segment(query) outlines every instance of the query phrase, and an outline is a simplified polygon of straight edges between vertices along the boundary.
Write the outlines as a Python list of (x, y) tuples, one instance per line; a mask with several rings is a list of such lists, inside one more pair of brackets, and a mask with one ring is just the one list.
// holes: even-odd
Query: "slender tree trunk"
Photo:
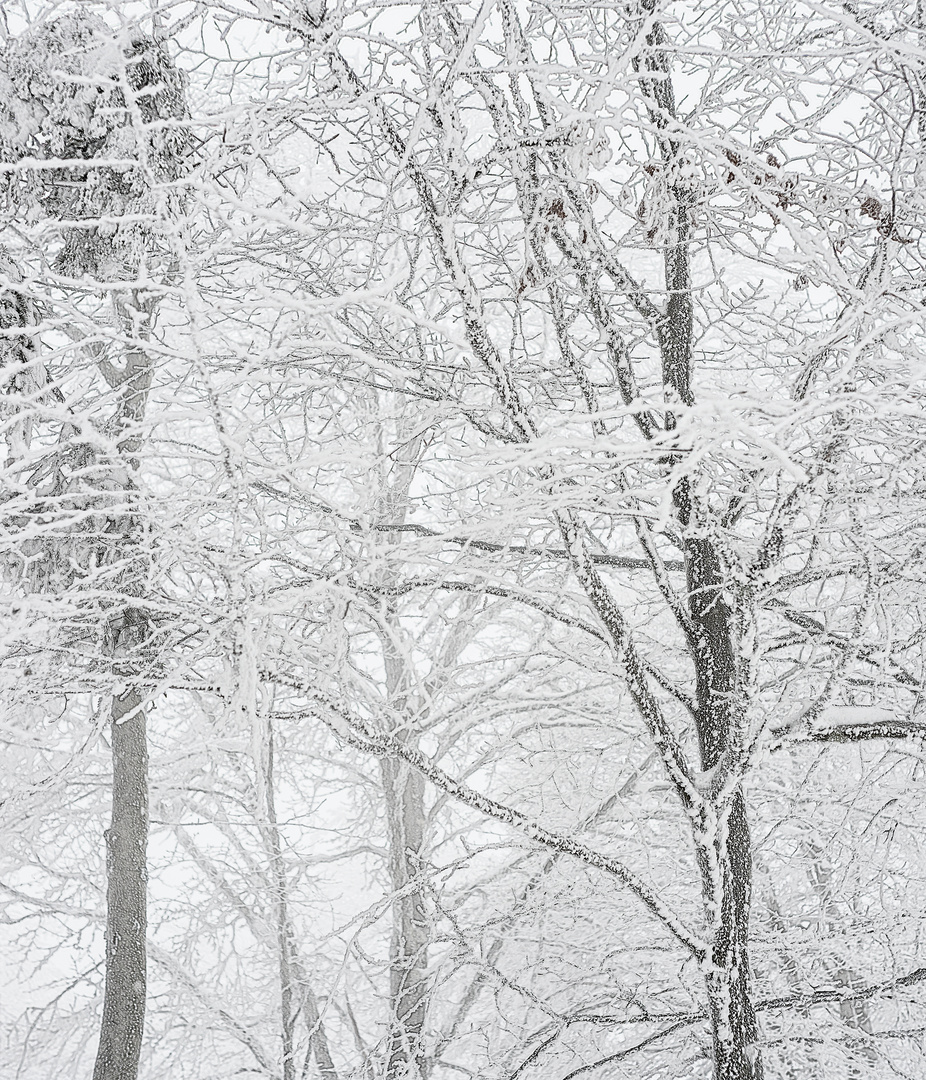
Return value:
[[(386, 757), (380, 761), (385, 800), (390, 884), (392, 892), (392, 929), (389, 958), (390, 988), (390, 1011), (385, 1080), (426, 1080), (428, 1067), (423, 1038), (428, 1002), (428, 969), (431, 929), (421, 888), (412, 884), (420, 869), (426, 825), (424, 780), (419, 772), (401, 760)], [(391, 607), (386, 613), (381, 637), (388, 701), (398, 718), (413, 716), (419, 710), (409, 699), (411, 685), (406, 660), (399, 646), (402, 625)], [(403, 524), (408, 510), (408, 493), (420, 447), (418, 439), (400, 435), (401, 452), (393, 458), (392, 475), (384, 476), (377, 514), (379, 522)], [(413, 746), (418, 742), (413, 721), (403, 722), (390, 733)], [(384, 582), (392, 582), (396, 572), (387, 566), (383, 575)], [(393, 536), (387, 533), (388, 542), (394, 542)]]
[(288, 891), (280, 832), (275, 810), (273, 733), (268, 717), (266, 736), (267, 740), (265, 769), (266, 822), (262, 828), (271, 866), (274, 915), (277, 940), (280, 999), (283, 1080), (295, 1080), (296, 1070), (294, 1035), (296, 1016), (294, 1006), (294, 993), (293, 934), (289, 916)]
[(275, 739), (271, 716), (254, 716), (254, 722), (262, 725), (260, 760), (255, 763), (261, 774), (258, 785), (262, 794), (259, 812), (263, 817), (260, 828), (270, 867), (280, 995), (280, 1025), (282, 1049), (282, 1080), (297, 1080), (296, 1026), (300, 1011), (309, 1033), (309, 1046), (301, 1072), (302, 1077), (307, 1074), (309, 1055), (313, 1054), (322, 1080), (338, 1080), (338, 1074), (331, 1055), (325, 1028), (312, 987), (300, 959), (296, 931), (290, 911), (290, 894), (286, 871), (283, 840), (276, 809)]
[[(306, 1022), (311, 1032), (311, 1049), (322, 1080), (338, 1080), (338, 1073), (331, 1054), (324, 1025), (315, 995), (310, 986), (306, 975), (297, 958), (294, 964), (294, 971), (302, 992), (302, 1007)], [(306, 1075), (308, 1066), (306, 1061), (302, 1075)]]
[(146, 718), (142, 694), (135, 688), (113, 698), (111, 734), (113, 766), (111, 827), (106, 831), (107, 876), (106, 979), (100, 1039), (92, 1080), (137, 1080), (143, 1032), (146, 995), (146, 855), (148, 828), (148, 802)]
[[(749, 953), (749, 929), (753, 876), (751, 840), (744, 794), (740, 787), (724, 807), (714, 806), (714, 828), (697, 835), (707, 918), (713, 930), (706, 974), (708, 1008), (712, 1029), (715, 1080), (762, 1080), (763, 1069), (758, 1040), (758, 1028), (752, 998)], [(714, 770), (727, 750), (738, 745), (742, 737), (743, 689), (738, 675), (736, 617), (725, 596), (722, 566), (713, 542), (698, 536), (697, 522), (692, 522), (690, 493), (684, 481), (678, 492), (680, 515), (692, 535), (686, 544), (691, 650), (695, 660), (698, 709), (696, 719), (702, 770)]]
[[(113, 769), (111, 826), (106, 833), (107, 896), (105, 986), (99, 1045), (92, 1080), (137, 1080), (143, 1034), (147, 985), (146, 981), (148, 788), (148, 760), (144, 692), (137, 685), (113, 697), (111, 735)], [(133, 511), (117, 519), (119, 532), (110, 537), (116, 558), (125, 561), (125, 606), (111, 617), (107, 627), (108, 655), (117, 671), (124, 664), (130, 677), (139, 670), (150, 628), (145, 612), (131, 605), (131, 599), (142, 596), (147, 554), (139, 519)], [(119, 443), (119, 473), (125, 467), (129, 478), (115, 484), (130, 505), (135, 496), (134, 474), (138, 467), (139, 432), (132, 428), (143, 420), (152, 378), (152, 367), (144, 350), (134, 345), (126, 351), (124, 372), (120, 374), (101, 369), (110, 386), (121, 391), (117, 423), (126, 436)], [(135, 337), (146, 335), (152, 308), (133, 296), (137, 303), (128, 314), (124, 299), (114, 298), (116, 314), (127, 333)]]
[(713, 868), (704, 890), (709, 908), (716, 921), (706, 976), (709, 1017), (711, 1021), (715, 1080), (762, 1080), (763, 1070), (758, 1041), (758, 1028), (752, 1000), (750, 966), (748, 948), (752, 882), (751, 845), (744, 798), (741, 791), (734, 795), (725, 824), (715, 837)]
[[(148, 809), (148, 766), (144, 696), (137, 686), (114, 696), (111, 703), (112, 798), (111, 823), (105, 834), (107, 876), (105, 946), (105, 989), (99, 1042), (92, 1080), (137, 1080), (144, 1023), (146, 992), (146, 918)], [(117, 423), (123, 430), (143, 417), (152, 373), (147, 357), (141, 349), (127, 350), (124, 374), (114, 374), (100, 367), (111, 388), (121, 390)], [(137, 658), (149, 633), (146, 616), (128, 604), (108, 620), (104, 652), (116, 667), (122, 652)], [(0, 344), (4, 358), (13, 369), (13, 390), (29, 398), (41, 389), (35, 343), (24, 334)], [(35, 318), (30, 300), (14, 289), (0, 295), (0, 329), (31, 326)], [(137, 560), (132, 548), (137, 542), (135, 515), (128, 514), (119, 519), (119, 532), (106, 537), (117, 555), (131, 566)], [(13, 467), (31, 443), (31, 420), (27, 414), (10, 425), (8, 467)], [(119, 443), (121, 462), (134, 472), (139, 435), (133, 433)], [(138, 327), (122, 301), (115, 299), (116, 316), (132, 332)], [(19, 280), (4, 251), (0, 248), (0, 272)], [(126, 590), (127, 598), (139, 595), (141, 574), (129, 572), (136, 579)], [(131, 500), (132, 480), (123, 486), (123, 494)], [(104, 561), (111, 552), (103, 544), (99, 554)], [(136, 313), (146, 310), (141, 302), (131, 310)], [(66, 425), (59, 440), (64, 441), (69, 430)]]
[[(724, 809), (715, 806), (710, 827), (696, 827), (694, 840), (700, 868), (707, 920), (712, 932), (706, 975), (706, 987), (712, 1034), (715, 1080), (762, 1080), (763, 1072), (751, 986), (748, 946), (752, 885), (752, 850), (743, 790), (737, 790)], [(641, 0), (641, 12), (657, 20), (649, 25), (641, 55), (634, 59), (667, 176), (666, 242), (663, 257), (667, 298), (663, 316), (656, 327), (661, 355), (667, 432), (677, 428), (676, 410), (694, 405), (693, 366), (694, 314), (692, 299), (691, 246), (693, 193), (675, 170), (683, 151), (674, 127), (677, 115), (670, 56), (671, 43), (658, 16), (656, 0)], [(684, 475), (674, 487), (673, 500), (684, 540), (689, 625), (685, 628), (695, 669), (697, 709), (696, 724), (702, 770), (711, 771), (741, 738), (743, 701), (738, 669), (738, 619), (727, 598), (722, 563), (688, 480)]]
[(423, 1080), (427, 1073), (423, 1041), (428, 991), (428, 948), (430, 941), (430, 929), (421, 889), (407, 890), (418, 869), (416, 861), (422, 849), (424, 836), (424, 784), (420, 773), (397, 759), (387, 758), (381, 761), (387, 812), (391, 886), (395, 897), (393, 901), (393, 925), (390, 952), (390, 996), (392, 1013), (386, 1072), (386, 1080)]

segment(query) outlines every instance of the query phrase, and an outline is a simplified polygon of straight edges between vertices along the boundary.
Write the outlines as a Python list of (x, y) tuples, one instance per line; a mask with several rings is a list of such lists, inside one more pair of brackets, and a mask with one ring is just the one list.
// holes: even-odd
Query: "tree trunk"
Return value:
[(423, 846), (424, 820), (424, 784), (421, 775), (405, 763), (392, 758), (385, 758), (382, 764), (387, 813), (391, 885), (395, 895), (393, 902), (393, 927), (390, 951), (390, 987), (391, 1015), (386, 1075), (387, 1080), (422, 1080), (426, 1075), (423, 1035), (427, 1004), (427, 977), (430, 930), (421, 889), (406, 891), (418, 868), (414, 863)]
[[(724, 808), (713, 806), (714, 828), (697, 836), (707, 917), (713, 931), (706, 977), (709, 1016), (712, 1029), (715, 1080), (762, 1080), (763, 1070), (758, 1041), (758, 1030), (752, 998), (748, 943), (752, 888), (752, 850), (745, 800), (740, 787)], [(738, 745), (742, 737), (743, 688), (737, 672), (736, 617), (725, 596), (723, 568), (714, 543), (698, 535), (687, 483), (683, 480), (678, 493), (680, 516), (693, 534), (686, 544), (688, 603), (691, 620), (690, 642), (696, 670), (697, 712), (696, 721), (702, 770), (709, 771), (717, 767), (727, 750)]]
[(148, 804), (146, 716), (140, 691), (133, 689), (113, 698), (111, 734), (113, 765), (111, 828), (106, 831), (107, 874), (106, 981), (99, 1046), (92, 1080), (137, 1080), (143, 1031), (146, 994), (146, 854), (148, 827)]
[[(92, 1080), (137, 1080), (144, 1024), (146, 981), (148, 786), (148, 755), (143, 691), (137, 686), (113, 697), (111, 732), (113, 771), (111, 827), (106, 831), (107, 873), (106, 980), (100, 1039)], [(117, 423), (125, 435), (118, 444), (120, 459), (130, 470), (130, 478), (120, 484), (130, 507), (135, 496), (134, 474), (138, 467), (139, 432), (131, 429), (144, 418), (153, 369), (144, 350), (134, 346), (126, 350), (124, 374), (112, 378), (100, 367), (111, 386), (121, 391)], [(145, 613), (129, 604), (112, 615), (107, 629), (106, 653), (118, 671), (120, 656), (127, 657), (129, 676), (136, 675), (151, 630)], [(129, 599), (143, 595), (147, 555), (140, 519), (133, 511), (116, 520), (122, 536), (111, 534), (116, 557), (125, 561), (124, 596)], [(153, 300), (146, 306), (134, 293), (135, 307), (114, 296), (115, 312), (127, 334), (147, 335), (147, 321), (153, 310)]]
[(714, 843), (716, 860), (710, 882), (704, 882), (709, 908), (718, 913), (706, 977), (709, 1016), (711, 1021), (715, 1080), (762, 1080), (763, 1071), (758, 1042), (758, 1029), (751, 995), (748, 939), (752, 881), (751, 845), (743, 793), (738, 791), (732, 801), (725, 826), (719, 830)]
[[(762, 1080), (763, 1072), (755, 1014), (751, 996), (748, 942), (752, 884), (751, 842), (743, 792), (738, 789), (725, 807), (711, 807), (712, 828), (694, 835), (708, 924), (713, 932), (705, 977), (712, 1034), (715, 1080)], [(730, 607), (721, 556), (708, 530), (710, 512), (701, 520), (697, 498), (686, 475), (673, 489), (673, 500), (684, 539), (689, 624), (686, 632), (695, 670), (697, 710), (696, 723), (702, 771), (713, 771), (728, 749), (739, 746), (744, 705), (738, 670), (736, 610)], [(661, 355), (666, 431), (677, 428), (676, 409), (694, 405), (693, 372), (694, 321), (690, 248), (694, 194), (685, 180), (668, 183), (667, 238), (663, 255), (667, 300), (664, 314), (656, 327)], [(677, 119), (668, 36), (657, 18), (646, 31), (645, 48), (635, 61), (667, 176), (672, 176), (683, 152), (670, 123)], [(657, 12), (656, 0), (643, 0), (641, 10), (654, 19)]]
[(268, 717), (266, 733), (266, 752), (264, 785), (266, 806), (262, 810), (266, 815), (262, 830), (268, 851), (273, 887), (273, 905), (277, 941), (280, 994), (282, 1056), (282, 1080), (295, 1080), (296, 1070), (294, 1036), (296, 1015), (293, 1002), (294, 994), (293, 934), (289, 916), (288, 891), (282, 841), (275, 810), (274, 747), (272, 726)]
[[(383, 758), (380, 765), (385, 799), (390, 883), (393, 894), (391, 936), (389, 958), (390, 984), (390, 1024), (384, 1080), (424, 1080), (428, 1070), (424, 1044), (424, 1030), (428, 1001), (428, 964), (431, 931), (421, 887), (409, 888), (419, 871), (425, 832), (425, 788), (422, 774), (397, 758)], [(376, 516), (381, 523), (404, 524), (408, 508), (408, 494), (420, 448), (419, 436), (401, 435), (400, 452), (396, 454), (389, 475), (384, 476)], [(388, 700), (397, 717), (415, 716), (420, 710), (409, 701), (410, 682), (407, 661), (398, 643), (403, 633), (395, 609), (388, 607), (381, 636)], [(397, 725), (391, 733), (413, 747), (417, 741), (413, 721)], [(392, 566), (383, 571), (383, 583), (392, 582), (398, 577)], [(390, 543), (396, 534), (386, 534)]]

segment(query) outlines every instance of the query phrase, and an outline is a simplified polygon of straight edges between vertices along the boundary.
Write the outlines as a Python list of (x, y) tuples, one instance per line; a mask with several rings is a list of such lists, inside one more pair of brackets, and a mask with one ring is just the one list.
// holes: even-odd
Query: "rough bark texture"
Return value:
[(748, 938), (752, 883), (751, 845), (743, 792), (736, 792), (724, 828), (719, 832), (714, 844), (718, 874), (706, 891), (710, 905), (719, 905), (719, 921), (713, 940), (707, 975), (708, 1008), (711, 1020), (715, 1075), (716, 1080), (762, 1080), (763, 1070), (758, 1041), (758, 1030), (752, 997), (748, 948)]
[[(751, 991), (748, 945), (752, 882), (751, 841), (743, 792), (738, 789), (726, 804), (711, 807), (708, 819), (694, 830), (708, 925), (712, 931), (706, 967), (706, 986), (712, 1034), (715, 1080), (762, 1080), (763, 1070)], [(725, 595), (722, 559), (702, 520), (688, 478), (683, 476), (672, 493), (677, 517), (682, 530), (686, 572), (689, 649), (694, 663), (697, 709), (695, 718), (702, 771), (715, 769), (729, 750), (739, 748), (743, 689), (738, 685), (736, 614)], [(634, 61), (657, 138), (667, 186), (667, 227), (663, 257), (667, 299), (663, 317), (655, 323), (662, 360), (666, 431), (676, 429), (675, 408), (694, 404), (693, 367), (694, 319), (690, 249), (692, 193), (677, 175), (682, 149), (676, 138), (677, 112), (667, 34), (658, 19), (647, 29), (643, 53)], [(649, 17), (656, 16), (656, 0), (643, 0), (642, 11)]]
[(146, 994), (146, 909), (148, 809), (146, 716), (139, 691), (131, 689), (113, 699), (111, 736), (113, 763), (112, 815), (110, 828), (106, 832), (107, 876), (106, 983), (99, 1046), (92, 1080), (137, 1080), (143, 1032)]
[[(106, 835), (107, 875), (106, 984), (100, 1039), (93, 1080), (137, 1080), (144, 1023), (146, 995), (146, 933), (148, 802), (148, 762), (144, 698), (137, 686), (113, 697), (111, 733), (113, 765), (112, 820)], [(127, 349), (123, 374), (109, 372), (101, 365), (100, 369), (111, 386), (120, 392), (118, 424), (126, 436), (119, 441), (119, 452), (133, 474), (138, 467), (137, 455), (141, 439), (137, 426), (144, 417), (153, 369), (143, 348)], [(112, 617), (108, 626), (106, 650), (118, 669), (125, 664), (130, 676), (137, 672), (150, 630), (144, 611), (128, 605)], [(124, 562), (124, 594), (138, 599), (144, 592), (146, 553), (138, 540), (145, 535), (134, 511), (118, 522), (123, 536), (113, 539), (114, 549)], [(138, 305), (128, 305), (123, 298), (114, 298), (114, 308), (127, 333), (147, 335), (147, 321), (154, 304), (133, 296)], [(130, 478), (123, 489), (130, 506), (134, 499), (135, 482)]]
[[(758, 1028), (752, 999), (748, 942), (753, 873), (751, 841), (744, 796), (738, 788), (725, 810), (718, 805), (713, 808), (719, 815), (719, 827), (697, 838), (702, 847), (701, 866), (707, 915), (714, 928), (706, 978), (716, 1080), (762, 1080), (763, 1070), (758, 1041)], [(691, 647), (695, 663), (698, 710), (696, 720), (702, 770), (708, 771), (718, 767), (726, 751), (739, 745), (743, 688), (738, 686), (735, 623), (733, 614), (724, 595), (722, 567), (713, 543), (695, 535), (686, 544), (689, 609), (691, 620)], [(682, 490), (680, 500), (681, 516), (693, 534), (688, 491)]]

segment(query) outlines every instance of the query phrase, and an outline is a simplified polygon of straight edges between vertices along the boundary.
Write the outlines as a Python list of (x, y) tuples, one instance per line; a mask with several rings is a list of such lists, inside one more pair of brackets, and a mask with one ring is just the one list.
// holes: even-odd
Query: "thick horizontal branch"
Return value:
[(926, 737), (926, 723), (915, 721), (897, 720), (870, 724), (860, 723), (851, 723), (794, 731), (792, 742), (829, 742), (848, 743), (869, 740)]
[(756, 1005), (757, 1010), (768, 1010), (866, 1000), (926, 981), (926, 965), (897, 978), (853, 989), (849, 989), (845, 987), (816, 990), (806, 994), (793, 995), (759, 1001)]

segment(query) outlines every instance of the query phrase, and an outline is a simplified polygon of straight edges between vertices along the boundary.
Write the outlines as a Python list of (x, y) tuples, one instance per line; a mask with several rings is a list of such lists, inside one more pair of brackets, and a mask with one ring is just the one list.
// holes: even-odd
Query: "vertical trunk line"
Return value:
[[(694, 837), (708, 922), (714, 929), (706, 975), (709, 1017), (711, 1021), (715, 1080), (762, 1080), (763, 1068), (758, 1043), (758, 1030), (751, 994), (748, 946), (752, 883), (751, 842), (743, 790), (737, 790), (727, 807), (714, 807), (709, 819), (696, 824)], [(656, 0), (641, 0), (641, 13), (654, 20), (646, 31), (644, 48), (633, 62), (657, 137), (669, 205), (668, 239), (663, 256), (667, 300), (663, 315), (654, 324), (661, 354), (667, 430), (675, 429), (677, 420), (673, 407), (694, 405), (692, 382), (694, 325), (690, 250), (691, 234), (691, 193), (681, 175), (683, 148), (676, 131), (677, 113), (669, 52), (670, 42), (661, 22), (656, 19)], [(697, 710), (695, 719), (702, 769), (709, 772), (740, 738), (742, 721), (736, 659), (736, 615), (723, 596), (723, 566), (713, 540), (704, 533), (691, 483), (683, 475), (672, 495), (684, 542), (690, 627), (689, 636), (695, 671)]]
[(762, 1080), (763, 1068), (758, 1043), (758, 1027), (752, 1001), (748, 940), (752, 882), (751, 846), (744, 796), (739, 790), (732, 799), (725, 826), (720, 829), (713, 845), (718, 872), (714, 889), (720, 893), (711, 897), (715, 906), (719, 898), (718, 924), (712, 945), (707, 981), (716, 1080)]
[[(758, 1027), (752, 1001), (748, 943), (752, 890), (752, 852), (745, 797), (739, 788), (725, 810), (715, 809), (716, 831), (699, 839), (709, 853), (702, 868), (705, 903), (715, 923), (707, 982), (713, 1041), (716, 1080), (762, 1080), (763, 1070), (758, 1045)], [(690, 531), (685, 544), (698, 706), (696, 723), (702, 767), (706, 772), (716, 767), (727, 750), (741, 739), (741, 691), (737, 678), (735, 615), (723, 593), (723, 566), (712, 541), (690, 533), (698, 528), (689, 515), (685, 523)], [(690, 492), (685, 487), (686, 508), (690, 510)]]
[[(715, 927), (706, 979), (716, 1080), (763, 1080), (763, 1067), (758, 1044), (758, 1028), (752, 998), (749, 952), (749, 927), (753, 876), (751, 839), (743, 790), (738, 788), (726, 809), (715, 807), (715, 829), (695, 838), (704, 853), (701, 859), (703, 887), (708, 915)], [(698, 534), (689, 485), (683, 481), (686, 567), (698, 706), (696, 724), (702, 768), (708, 772), (717, 766), (725, 753), (741, 739), (742, 688), (738, 685), (736, 645), (736, 614), (723, 594), (723, 565), (712, 541)]]
[(111, 734), (113, 765), (111, 824), (105, 835), (107, 872), (106, 967), (103, 1013), (99, 1045), (92, 1080), (133, 1080), (137, 1076), (142, 1043), (146, 997), (146, 908), (148, 812), (146, 717), (141, 693), (135, 688), (113, 698)]
[[(323, 1021), (318, 1006), (317, 999), (308, 984), (306, 975), (299, 964), (298, 959), (294, 957), (294, 972), (302, 990), (303, 1010), (311, 1032), (311, 1044), (308, 1052), (313, 1053), (322, 1080), (338, 1080), (338, 1073), (331, 1054)], [(302, 1071), (303, 1078), (308, 1074), (308, 1055)]]
[(273, 888), (273, 905), (276, 928), (280, 990), (280, 1010), (283, 1080), (295, 1080), (296, 1070), (294, 1043), (295, 1016), (293, 1004), (294, 978), (292, 948), (292, 930), (289, 920), (287, 886), (281, 839), (275, 808), (274, 779), (274, 743), (272, 725), (268, 716), (266, 734), (267, 742), (264, 766), (266, 771), (264, 784), (267, 820), (264, 827), (266, 842), (269, 850)]
[[(385, 801), (390, 884), (393, 895), (389, 966), (390, 1022), (385, 1070), (385, 1080), (425, 1080), (429, 1071), (423, 1036), (428, 1002), (428, 972), (430, 931), (422, 888), (413, 887), (424, 845), (425, 825), (424, 779), (418, 771), (397, 758), (382, 758), (381, 771)], [(398, 718), (416, 713), (409, 701), (409, 675), (399, 642), (402, 629), (395, 608), (390, 604), (386, 609), (381, 637), (388, 699)], [(421, 446), (418, 436), (400, 443), (403, 452), (393, 460), (394, 475), (384, 477), (377, 508), (378, 522), (403, 524), (408, 510), (408, 495)], [(412, 747), (417, 743), (413, 723), (409, 720), (389, 732)], [(384, 582), (393, 580), (395, 571), (388, 567), (383, 571)]]
[[(147, 924), (148, 755), (144, 693), (138, 686), (114, 695), (111, 710), (111, 737), (113, 768), (111, 824), (105, 835), (107, 879), (106, 946), (104, 1003), (93, 1080), (137, 1080), (144, 1029), (147, 988), (146, 946)], [(151, 630), (145, 612), (130, 603), (143, 594), (145, 554), (135, 555), (140, 521), (134, 511), (126, 515), (118, 553), (129, 564), (124, 605), (109, 617), (103, 649), (117, 671), (121, 656), (129, 655), (138, 665)], [(138, 427), (145, 414), (152, 373), (147, 353), (136, 343), (126, 350), (124, 375), (116, 385), (120, 389), (117, 422), (121, 435), (117, 450), (130, 475), (122, 483), (122, 492), (131, 507), (136, 495), (134, 480), (142, 436)], [(117, 317), (130, 337), (146, 337), (154, 302), (145, 302), (133, 294), (137, 304), (130, 308), (118, 297), (112, 298)]]
[(259, 763), (264, 775), (262, 781), (265, 820), (259, 827), (269, 858), (272, 882), (273, 906), (280, 989), (280, 1012), (283, 1080), (296, 1080), (297, 1068), (295, 1031), (300, 1009), (309, 1033), (309, 1043), (300, 1075), (305, 1078), (313, 1052), (322, 1080), (338, 1080), (338, 1073), (331, 1056), (324, 1025), (314, 993), (300, 959), (295, 928), (290, 915), (289, 894), (283, 850), (283, 842), (275, 805), (275, 743), (272, 720), (268, 714), (266, 721), (264, 753)]
[(389, 839), (391, 888), (396, 895), (393, 901), (393, 925), (390, 949), (390, 994), (392, 1015), (386, 1071), (387, 1080), (423, 1080), (427, 1075), (423, 1036), (427, 1007), (427, 978), (429, 930), (422, 889), (407, 890), (417, 870), (414, 862), (422, 850), (424, 829), (424, 787), (421, 775), (401, 760), (387, 758), (382, 761)]

